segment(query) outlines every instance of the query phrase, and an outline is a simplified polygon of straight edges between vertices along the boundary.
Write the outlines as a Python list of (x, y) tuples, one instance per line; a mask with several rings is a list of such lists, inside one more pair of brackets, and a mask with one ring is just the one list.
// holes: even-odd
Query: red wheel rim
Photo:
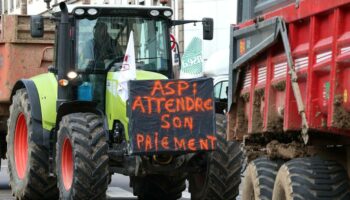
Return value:
[(73, 180), (73, 163), (72, 150), (72, 146), (70, 140), (67, 138), (65, 138), (63, 144), (62, 152), (61, 157), (61, 162), (62, 178), (64, 186), (67, 191), (70, 190)]
[(14, 146), (14, 151), (15, 163), (17, 174), (20, 179), (22, 179), (25, 177), (26, 167), (27, 169), (28, 153), (28, 147), (27, 130), (27, 126), (25, 117), (23, 113), (20, 113), (17, 119), (15, 131)]

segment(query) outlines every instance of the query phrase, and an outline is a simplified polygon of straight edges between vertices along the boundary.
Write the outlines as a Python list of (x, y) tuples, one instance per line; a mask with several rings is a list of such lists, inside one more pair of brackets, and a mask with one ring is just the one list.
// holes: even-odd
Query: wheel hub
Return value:
[(17, 119), (15, 131), (14, 146), (14, 151), (15, 163), (17, 174), (20, 179), (24, 179), (27, 166), (28, 156), (28, 140), (27, 135), (28, 137), (27, 129), (28, 131), (25, 117), (23, 113), (20, 113)]
[(61, 162), (62, 178), (64, 186), (67, 191), (71, 188), (73, 180), (73, 161), (72, 146), (70, 141), (69, 138), (66, 137), (64, 140), (61, 155)]

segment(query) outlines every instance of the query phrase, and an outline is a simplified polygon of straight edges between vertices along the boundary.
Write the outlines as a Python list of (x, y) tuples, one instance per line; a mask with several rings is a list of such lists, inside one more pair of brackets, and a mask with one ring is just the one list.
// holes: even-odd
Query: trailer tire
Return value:
[(299, 200), (334, 199), (343, 200), (350, 199), (349, 185), (347, 173), (342, 166), (333, 161), (329, 161), (323, 160), (317, 157), (310, 158), (300, 158), (294, 159), (282, 165), (278, 172), (274, 186), (273, 195), (272, 199), (275, 200), (283, 199), (290, 200)]
[(9, 110), (10, 114), (8, 121), (8, 131), (7, 140), (8, 148), (7, 152), (8, 164), (8, 168), (10, 179), (10, 183), (13, 195), (18, 199), (58, 199), (58, 192), (56, 184), (56, 179), (52, 177), (49, 177), (49, 150), (45, 147), (37, 144), (33, 142), (35, 131), (32, 124), (31, 107), (26, 89), (18, 89), (12, 99), (12, 103)]
[(273, 161), (265, 157), (261, 157), (254, 160), (254, 161), (250, 162), (246, 170), (246, 173), (243, 182), (242, 200), (249, 200), (253, 199), (260, 200), (270, 200), (272, 197), (272, 193), (274, 185), (274, 181), (276, 177), (279, 167), (280, 167), (280, 163), (276, 161)]
[(56, 165), (58, 181), (58, 186), (60, 193), (60, 199), (82, 199), (86, 200), (93, 199), (106, 199), (106, 191), (108, 187), (109, 175), (108, 156), (107, 152), (108, 148), (103, 121), (99, 116), (92, 113), (74, 113), (66, 115), (62, 118), (58, 132), (58, 136), (56, 150)]
[(224, 115), (218, 114), (216, 115), (217, 143), (217, 150), (209, 153), (206, 169), (202, 173), (192, 174), (189, 177), (189, 191), (191, 194), (191, 199), (196, 200), (228, 200), (235, 199), (239, 192), (239, 185), (241, 181), (241, 175), (242, 153), (240, 143), (226, 140), (226, 120)]
[(130, 185), (132, 186), (134, 195), (138, 197), (139, 199), (144, 200), (161, 200), (165, 199), (170, 200), (175, 200), (181, 198), (183, 192), (186, 188), (185, 180), (185, 176), (176, 176), (154, 175), (149, 175), (144, 177), (130, 177)]

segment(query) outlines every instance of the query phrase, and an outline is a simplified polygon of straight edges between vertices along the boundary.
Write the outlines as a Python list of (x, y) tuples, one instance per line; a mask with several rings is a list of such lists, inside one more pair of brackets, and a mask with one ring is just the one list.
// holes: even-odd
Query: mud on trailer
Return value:
[(231, 27), (230, 77), (228, 111), (228, 123), (227, 127), (228, 139), (242, 141), (245, 155), (248, 165), (243, 183), (243, 199), (349, 199), (350, 149), (349, 102), (350, 32), (350, 1), (336, 0), (328, 1), (306, 0), (294, 1), (268, 0), (238, 1), (238, 13), (239, 24)]

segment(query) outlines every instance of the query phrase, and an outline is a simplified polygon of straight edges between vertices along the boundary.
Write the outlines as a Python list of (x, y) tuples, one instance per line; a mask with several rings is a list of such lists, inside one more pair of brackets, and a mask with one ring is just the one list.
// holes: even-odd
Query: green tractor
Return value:
[[(185, 181), (189, 180), (189, 190), (193, 199), (234, 199), (237, 194), (240, 177), (240, 150), (238, 144), (227, 142), (223, 127), (215, 128), (214, 102), (213, 91), (201, 91), (200, 84), (204, 83), (212, 90), (212, 79), (175, 80), (172, 64), (171, 45), (169, 29), (173, 26), (194, 22), (189, 20), (171, 20), (172, 10), (167, 7), (140, 7), (80, 6), (70, 7), (63, 3), (59, 3), (60, 10), (53, 13), (52, 19), (56, 21), (56, 30), (54, 63), (47, 73), (30, 78), (19, 80), (13, 88), (8, 124), (7, 145), (7, 155), (11, 186), (14, 196), (19, 199), (105, 199), (112, 173), (119, 173), (130, 177), (130, 184), (135, 195), (142, 199), (179, 199), (186, 186)], [(133, 31), (136, 63), (136, 80), (128, 83), (130, 99), (125, 102), (118, 93), (118, 80), (131, 30)], [(136, 103), (138, 93), (150, 90), (159, 100), (164, 98), (158, 95), (175, 95), (177, 100), (170, 100), (166, 103), (161, 100), (151, 106), (154, 110), (142, 115), (147, 104), (144, 100)], [(31, 37), (43, 37), (43, 16), (32, 16), (31, 23)], [(203, 39), (213, 39), (213, 19), (204, 18), (203, 22)], [(142, 129), (153, 130), (146, 122), (163, 121), (160, 131), (150, 136), (143, 134)], [(198, 98), (188, 105), (182, 96), (186, 93), (188, 97), (201, 93), (208, 96), (208, 102)], [(180, 118), (169, 119), (170, 115), (161, 115), (165, 108), (172, 114), (181, 114), (181, 111), (173, 112), (176, 107), (187, 114), (184, 121)], [(197, 121), (198, 116), (200, 127), (210, 127), (206, 130), (193, 127), (192, 120)], [(99, 33), (97, 29), (105, 27), (109, 34)], [(177, 138), (173, 138), (171, 126), (175, 126)], [(191, 135), (192, 139), (179, 139), (185, 134)], [(196, 135), (200, 135), (204, 138), (196, 140)], [(155, 87), (156, 82), (164, 85)]]

